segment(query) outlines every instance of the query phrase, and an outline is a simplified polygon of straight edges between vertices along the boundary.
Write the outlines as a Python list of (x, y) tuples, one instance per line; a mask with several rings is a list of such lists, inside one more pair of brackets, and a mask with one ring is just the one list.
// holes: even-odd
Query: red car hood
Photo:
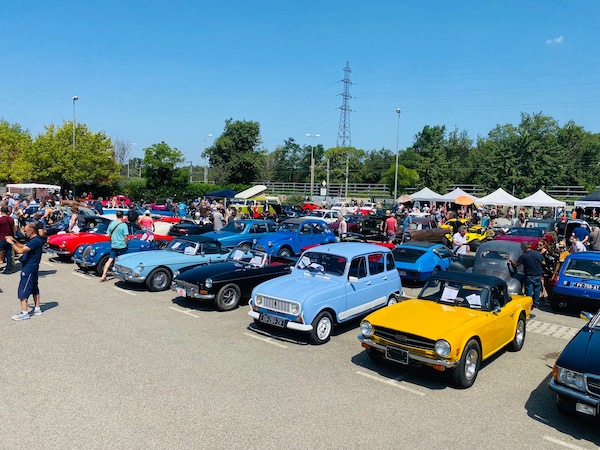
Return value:
[(502, 240), (516, 242), (532, 242), (531, 249), (536, 249), (537, 247), (537, 243), (540, 239), (540, 238), (528, 236), (517, 236), (499, 235), (494, 238), (494, 240)]
[[(109, 234), (99, 234), (84, 232), (72, 233), (58, 234), (48, 237), (48, 245), (52, 247), (57, 247), (63, 250), (69, 251), (72, 255), (80, 245), (97, 243), (98, 242), (102, 242), (110, 240)], [(172, 240), (172, 236), (160, 235), (154, 234), (154, 240)], [(128, 239), (132, 239), (137, 236), (138, 238), (142, 235), (139, 233), (136, 235), (128, 235)], [(64, 246), (61, 245), (65, 242)]]

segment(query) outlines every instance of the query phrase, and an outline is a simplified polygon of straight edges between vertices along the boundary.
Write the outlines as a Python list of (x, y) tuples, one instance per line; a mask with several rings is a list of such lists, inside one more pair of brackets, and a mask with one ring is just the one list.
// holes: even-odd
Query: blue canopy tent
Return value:
[(224, 190), (214, 191), (206, 194), (206, 197), (221, 198), (233, 198), (238, 192), (235, 191), (230, 189), (222, 189)]

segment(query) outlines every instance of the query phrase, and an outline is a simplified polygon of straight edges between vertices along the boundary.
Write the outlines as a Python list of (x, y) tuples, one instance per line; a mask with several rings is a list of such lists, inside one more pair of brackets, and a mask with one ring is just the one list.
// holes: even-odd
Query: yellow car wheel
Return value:
[(454, 378), (458, 386), (465, 389), (471, 387), (474, 383), (477, 377), (481, 362), (481, 349), (479, 344), (475, 339), (471, 339), (465, 347), (458, 366), (454, 370)]
[(526, 333), (526, 326), (524, 313), (521, 313), (518, 320), (513, 340), (509, 345), (510, 350), (515, 352), (521, 350), (524, 344)]

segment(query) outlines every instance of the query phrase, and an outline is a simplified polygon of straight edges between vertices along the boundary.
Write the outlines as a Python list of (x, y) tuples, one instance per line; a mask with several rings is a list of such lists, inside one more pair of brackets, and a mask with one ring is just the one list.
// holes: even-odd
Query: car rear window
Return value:
[(577, 259), (573, 258), (568, 261), (563, 272), (565, 276), (575, 277), (585, 279), (594, 279), (600, 281), (600, 261), (587, 260)]

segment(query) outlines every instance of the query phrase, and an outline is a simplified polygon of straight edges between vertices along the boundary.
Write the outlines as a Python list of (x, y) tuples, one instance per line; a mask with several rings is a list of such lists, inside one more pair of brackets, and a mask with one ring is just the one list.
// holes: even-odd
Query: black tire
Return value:
[(392, 294), (388, 299), (386, 306), (390, 306), (398, 303), (399, 301), (398, 295), (396, 294)]
[(568, 303), (566, 300), (562, 300), (553, 295), (552, 295), (550, 299), (550, 304), (553, 311), (558, 312), (564, 312), (566, 311), (568, 307)]
[(239, 304), (241, 296), (241, 292), (239, 288), (236, 284), (231, 283), (222, 287), (219, 291), (215, 300), (215, 304), (217, 308), (221, 311), (229, 311), (237, 307)]
[(80, 270), (85, 272), (89, 271), (89, 268), (87, 267), (82, 265), (81, 263), (77, 262), (76, 263), (76, 264)]
[(171, 275), (170, 271), (164, 268), (158, 268), (151, 272), (146, 281), (146, 284), (149, 290), (153, 292), (162, 291), (166, 290), (170, 288), (172, 275)]
[(252, 247), (251, 243), (246, 243), (248, 242), (244, 243), (243, 243), (239, 245), (240, 248), (246, 250), (252, 249), (250, 248)]
[(104, 268), (104, 266), (108, 260), (109, 259), (109, 255), (106, 255), (102, 257), (99, 262), (96, 266), (95, 268), (95, 272), (98, 276), (102, 276)]
[(477, 377), (481, 362), (481, 351), (479, 343), (474, 339), (472, 339), (466, 344), (458, 366), (454, 370), (454, 379), (458, 387), (465, 389), (471, 387), (474, 383)]
[(278, 253), (278, 256), (284, 257), (288, 257), (293, 256), (293, 253), (290, 248), (286, 247), (284, 247), (280, 249)]
[(332, 317), (330, 313), (325, 311), (320, 312), (313, 321), (312, 324), (313, 329), (309, 333), (310, 340), (313, 344), (318, 345), (324, 344), (330, 340), (331, 333), (333, 329), (333, 321)]
[(513, 339), (509, 345), (509, 350), (516, 352), (521, 350), (524, 344), (526, 335), (526, 326), (525, 317), (522, 312), (519, 317), (515, 331), (515, 334)]

